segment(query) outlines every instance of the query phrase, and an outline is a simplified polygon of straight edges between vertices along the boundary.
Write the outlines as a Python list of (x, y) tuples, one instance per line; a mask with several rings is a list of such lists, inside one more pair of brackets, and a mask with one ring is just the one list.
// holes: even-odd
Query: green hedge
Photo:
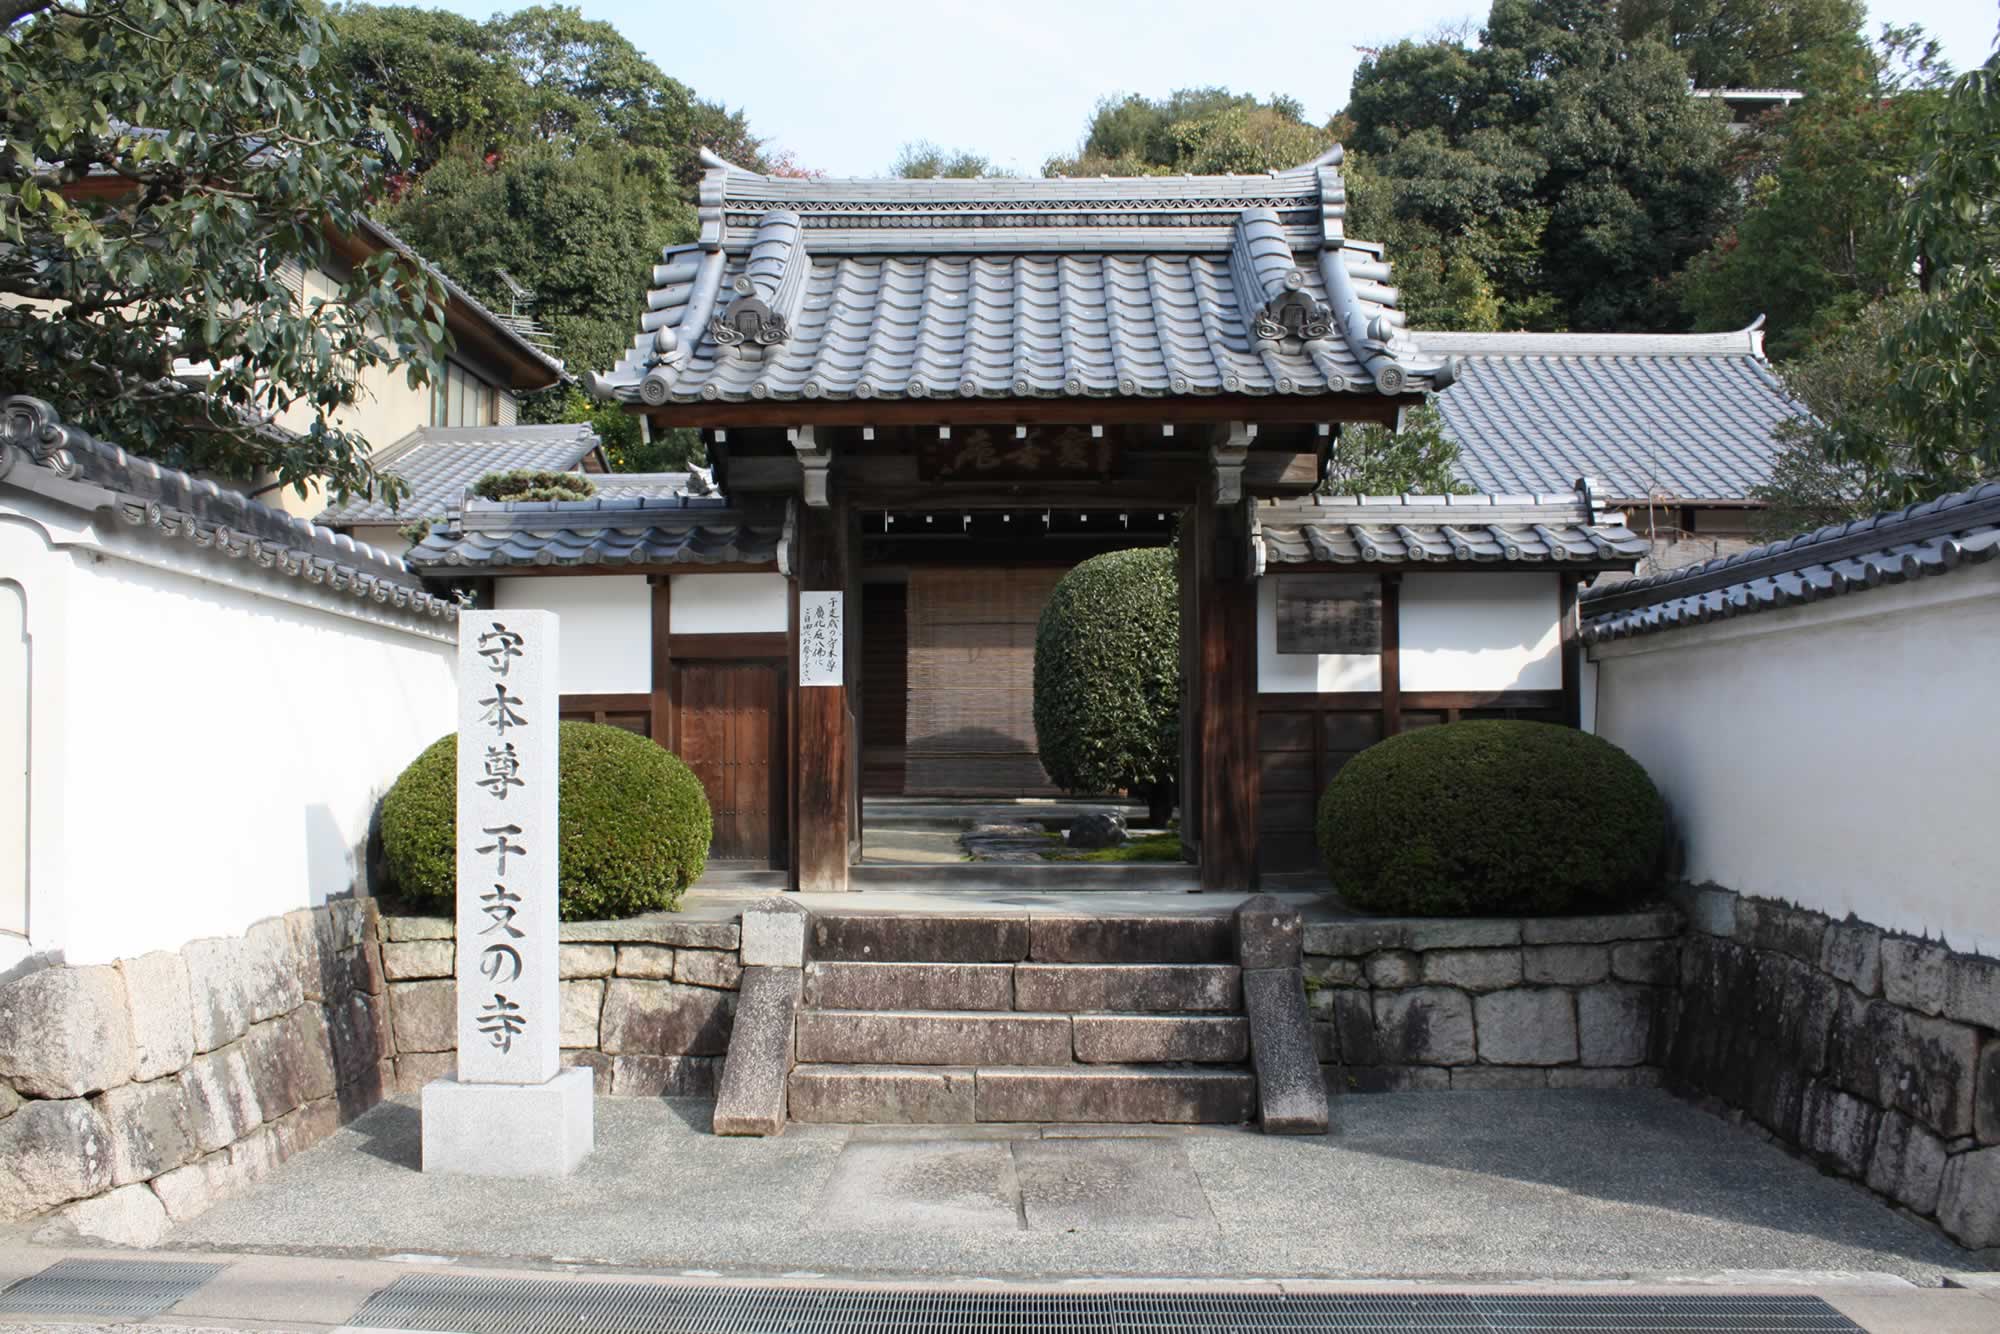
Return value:
[[(605, 725), (567, 721), (560, 725), (558, 818), (560, 826), (559, 885), (561, 918), (569, 920), (623, 917), (646, 911), (678, 909), (683, 890), (702, 873), (711, 839), (711, 813), (699, 780), (679, 758), (641, 735)], [(385, 863), (398, 892), (409, 900), (450, 910), (455, 903), (456, 735), (448, 735), (431, 745), (404, 771), (382, 801), (380, 823)]]
[(1317, 837), (1336, 892), (1351, 906), (1367, 911), (1424, 915), (1553, 913), (1612, 910), (1656, 888), (1667, 834), (1664, 803), (1643, 769), (1626, 753), (1601, 738), (1561, 725), (1518, 721), (1468, 721), (1410, 732), (1383, 741), (1347, 761), (1321, 796)]
[(1039, 619), (1034, 657), (1034, 718), (1042, 766), (1056, 785), (1071, 792), (1097, 794), (1123, 789), (1171, 789), (1177, 779), (1180, 757), (1179, 594), (1175, 551), (1168, 547), (1108, 553), (1081, 563), (1059, 581)]

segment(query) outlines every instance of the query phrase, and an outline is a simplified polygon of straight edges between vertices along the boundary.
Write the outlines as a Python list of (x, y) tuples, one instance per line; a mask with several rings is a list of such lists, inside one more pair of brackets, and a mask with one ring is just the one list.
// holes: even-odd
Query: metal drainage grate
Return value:
[(349, 1324), (354, 1328), (460, 1331), (470, 1334), (776, 1334), (928, 1334), (972, 1330), (985, 1334), (1406, 1334), (1419, 1331), (1524, 1334), (1589, 1331), (1647, 1334), (1735, 1331), (1751, 1334), (1859, 1334), (1859, 1328), (1816, 1297), (1711, 1295), (1627, 1296), (1600, 1295), (1020, 1293), (736, 1287), (491, 1278), (471, 1275), (421, 1275), (402, 1278), (370, 1299)]
[(0, 1292), (0, 1313), (145, 1317), (158, 1315), (195, 1292), (223, 1269), (223, 1265), (185, 1262), (69, 1259), (60, 1261)]

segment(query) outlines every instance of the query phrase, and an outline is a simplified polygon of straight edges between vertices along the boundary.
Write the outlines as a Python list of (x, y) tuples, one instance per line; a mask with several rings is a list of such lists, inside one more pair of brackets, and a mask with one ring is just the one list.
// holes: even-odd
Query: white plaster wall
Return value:
[(1638, 758), (1666, 795), (1686, 854), (1685, 876), (1914, 934), (1942, 935), (1955, 948), (2000, 955), (2000, 860), (1992, 829), (2000, 804), (2000, 708), (1995, 708), (1996, 664), (2000, 664), (2000, 566), (1989, 565), (1806, 606), (1598, 646), (1597, 731)]
[(546, 609), (561, 616), (559, 689), (562, 694), (635, 693), (651, 691), (651, 589), (645, 575), (566, 576), (555, 575), (495, 579), (495, 605), (499, 608)]
[(1381, 688), (1380, 654), (1280, 654), (1277, 650), (1277, 585), (1283, 574), (1272, 574), (1258, 580), (1258, 688), (1261, 693), (1322, 693), (1346, 691), (1375, 691)]
[(1556, 690), (1561, 688), (1559, 577), (1551, 573), (1410, 573), (1403, 576), (1398, 627), (1400, 688), (1406, 692), (1486, 690)]
[[(0, 508), (0, 566), (23, 591), (31, 645), (27, 939), (0, 937), (0, 970), (30, 953), (86, 964), (176, 947), (197, 937), (240, 933), (253, 921), (348, 893), (363, 876), (362, 852), (378, 797), (421, 749), (455, 725), (453, 647), (355, 599), (204, 553), (186, 543), (81, 525), (72, 514)], [(431, 635), (450, 636), (449, 622), (430, 621)]]
[(682, 634), (787, 632), (789, 625), (789, 581), (777, 572), (757, 573), (679, 574), (671, 576), (669, 623), (670, 634)]

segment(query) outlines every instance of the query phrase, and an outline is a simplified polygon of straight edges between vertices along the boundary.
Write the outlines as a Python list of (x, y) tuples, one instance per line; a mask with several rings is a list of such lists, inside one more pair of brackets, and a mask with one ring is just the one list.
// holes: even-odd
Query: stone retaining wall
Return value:
[(1933, 1219), (1965, 1246), (2000, 1247), (2000, 960), (1951, 952), (1943, 943), (1894, 936), (1870, 926), (1703, 886), (1680, 893), (1689, 923), (1679, 977), (1677, 1022), (1664, 1061), (1675, 1087), (1716, 1101), (1732, 1118), (1807, 1153), (1827, 1170), (1859, 1182), (1914, 1214)]
[(59, 1208), (58, 1223), (99, 1238), (144, 1246), (209, 1203), (373, 1106), (396, 1079), (374, 902), (349, 899), (260, 921), (240, 937), (207, 939), (107, 965), (45, 968), (0, 985), (0, 1222), (13, 1222)]
[[(740, 930), (736, 920), (702, 920), (655, 912), (622, 921), (569, 922), (561, 924), (560, 975), (563, 1063), (593, 1068), (597, 1093), (614, 1096), (715, 1096), (732, 1028), (741, 973)], [(452, 918), (385, 915), (383, 955), (395, 1044), (398, 1091), (416, 1091), (431, 1079), (455, 1073), (456, 1018)]]
[(1322, 1066), (1331, 1092), (1459, 1088), (1628, 1087), (1658, 1085), (1672, 991), (1679, 970), (1679, 914), (1665, 909), (1595, 917), (1504, 919), (1373, 918), (1307, 924), (1305, 932), (1305, 973)]

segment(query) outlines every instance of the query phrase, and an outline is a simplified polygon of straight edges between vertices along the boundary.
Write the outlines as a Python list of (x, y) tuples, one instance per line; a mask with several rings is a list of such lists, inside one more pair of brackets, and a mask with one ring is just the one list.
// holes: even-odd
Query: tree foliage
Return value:
[(1865, 6), (1857, 0), (1620, 0), (1620, 26), (1626, 37), (1650, 36), (1668, 43), (1684, 60), (1691, 80), (1697, 88), (1800, 87), (1817, 52), (1846, 43), (1865, 20)]
[(945, 148), (929, 140), (916, 140), (904, 144), (890, 169), (891, 175), (905, 179), (955, 178), (964, 179), (1012, 175), (1007, 170), (996, 168), (989, 158), (969, 150)]
[(1460, 454), (1458, 444), (1451, 438), (1432, 397), (1407, 412), (1400, 432), (1377, 426), (1344, 426), (1334, 445), (1328, 477), (1321, 490), (1335, 495), (1440, 495), (1469, 493), (1471, 489), (1453, 471)]
[(1323, 153), (1333, 143), (1329, 129), (1307, 124), (1301, 103), (1279, 94), (1267, 100), (1214, 87), (1179, 90), (1162, 99), (1151, 99), (1133, 94), (1101, 100), (1081, 144), (1072, 156), (1051, 158), (1044, 166), (1044, 175), (1247, 174), (1295, 167)]
[[(407, 153), (401, 130), (367, 113), (327, 75), (322, 59), (334, 40), (327, 22), (307, 0), (107, 0), (84, 8), (15, 4), (0, 48), (0, 372), (10, 386), (50, 399), (66, 417), (170, 465), (246, 480), (267, 476), (300, 489), (319, 476), (338, 494), (377, 490), (364, 442), (329, 418), (355, 401), (368, 368), (404, 363), (413, 384), (423, 381), (445, 336), (440, 284), (414, 264), (387, 250), (350, 269), (334, 255), (330, 232), (352, 233), (376, 189)], [(336, 291), (307, 300), (288, 277), (298, 266), (336, 276)], [(272, 429), (281, 416), (297, 433)]]

